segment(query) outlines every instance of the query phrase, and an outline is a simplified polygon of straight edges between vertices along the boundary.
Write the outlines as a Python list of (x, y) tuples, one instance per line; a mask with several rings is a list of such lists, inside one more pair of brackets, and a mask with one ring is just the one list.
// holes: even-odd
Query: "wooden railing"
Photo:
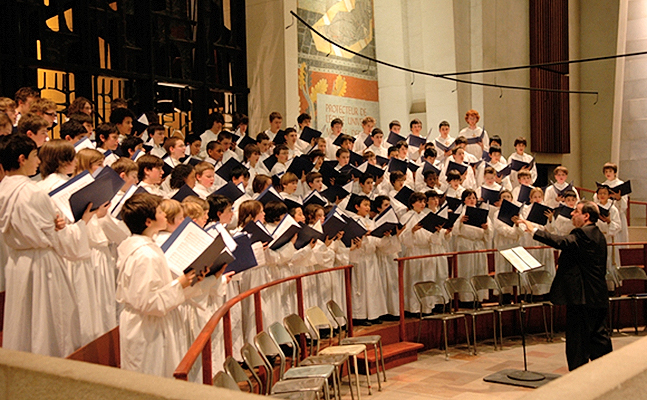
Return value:
[[(631, 207), (632, 205), (639, 206), (644, 206), (645, 208), (645, 217), (646, 215), (645, 221), (646, 227), (647, 225), (647, 202), (641, 201), (635, 201), (630, 199), (632, 198), (628, 198), (628, 203), (626, 216), (627, 220), (627, 226), (631, 226)], [(594, 190), (578, 187), (575, 188), (581, 193), (582, 192), (590, 193), (592, 194), (596, 192)]]
[[(297, 313), (303, 320), (305, 316), (303, 297), (303, 289), (302, 278), (310, 276), (344, 270), (345, 282), (346, 310), (348, 318), (348, 335), (353, 337), (351, 282), (351, 272), (352, 264), (323, 270), (306, 273), (274, 281), (249, 290), (238, 295), (228, 301), (216, 311), (204, 327), (174, 372), (174, 378), (187, 381), (188, 374), (200, 355), (202, 360), (203, 384), (212, 385), (211, 336), (221, 319), (223, 323), (223, 336), (225, 352), (225, 356), (232, 356), (232, 349), (233, 345), (231, 328), (230, 309), (236, 304), (253, 295), (256, 326), (257, 334), (264, 330), (261, 299), (261, 291), (265, 289), (291, 281), (296, 281), (297, 293)], [(305, 348), (305, 338), (301, 334), (302, 348)]]

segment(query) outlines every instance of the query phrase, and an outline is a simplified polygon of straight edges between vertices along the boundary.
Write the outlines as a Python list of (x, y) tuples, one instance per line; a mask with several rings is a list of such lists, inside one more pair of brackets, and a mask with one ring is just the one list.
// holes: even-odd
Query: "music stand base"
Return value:
[[(540, 373), (535, 372), (511, 369), (506, 369), (484, 377), (484, 381), (493, 383), (497, 383), (523, 387), (530, 388), (537, 388), (546, 384), (562, 376), (560, 374)], [(518, 377), (524, 377), (531, 380), (522, 380)], [(537, 376), (541, 378), (539, 380)]]
[(531, 382), (540, 381), (546, 379), (546, 378), (543, 374), (530, 371), (519, 370), (515, 370), (507, 374), (508, 378), (515, 380)]

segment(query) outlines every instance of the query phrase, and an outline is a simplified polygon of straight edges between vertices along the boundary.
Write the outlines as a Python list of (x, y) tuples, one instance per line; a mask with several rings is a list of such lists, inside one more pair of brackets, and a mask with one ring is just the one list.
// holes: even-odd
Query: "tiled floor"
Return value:
[[(376, 378), (372, 374), (373, 395), (368, 397), (365, 378), (362, 381), (361, 395), (363, 399), (376, 400), (468, 399), (472, 400), (501, 399), (517, 399), (533, 389), (484, 382), (483, 377), (503, 369), (523, 369), (523, 355), (520, 339), (514, 340), (505, 339), (503, 351), (495, 351), (490, 343), (479, 343), (479, 356), (469, 356), (466, 346), (450, 347), (450, 361), (445, 361), (444, 352), (436, 349), (420, 353), (417, 362), (404, 365), (387, 371), (388, 382), (382, 384), (382, 391), (378, 393)], [(530, 337), (527, 344), (528, 369), (532, 371), (564, 374), (568, 372), (564, 353), (565, 343), (562, 336), (557, 336), (552, 343), (547, 343), (543, 336)], [(640, 336), (625, 333), (613, 335), (614, 350), (636, 340), (645, 335), (642, 331)], [(351, 399), (346, 380), (342, 390), (344, 400)]]

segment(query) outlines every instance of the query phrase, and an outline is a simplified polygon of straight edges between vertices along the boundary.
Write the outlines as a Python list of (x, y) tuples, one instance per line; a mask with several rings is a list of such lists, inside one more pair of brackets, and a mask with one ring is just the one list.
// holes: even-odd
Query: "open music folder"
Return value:
[(499, 251), (502, 256), (520, 273), (523, 273), (535, 269), (539, 268), (543, 265), (531, 255), (525, 248), (520, 246), (512, 248)]

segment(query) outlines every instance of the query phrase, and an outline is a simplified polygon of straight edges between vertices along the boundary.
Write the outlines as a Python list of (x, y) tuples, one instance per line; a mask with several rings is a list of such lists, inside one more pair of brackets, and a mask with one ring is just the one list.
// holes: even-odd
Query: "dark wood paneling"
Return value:
[[(568, 60), (568, 0), (530, 0), (530, 64), (548, 63)], [(547, 153), (570, 153), (569, 99), (568, 94), (549, 92), (531, 92), (531, 151)], [(530, 72), (530, 81), (531, 87), (561, 90), (569, 90), (568, 65), (564, 64), (540, 68), (532, 68)]]

